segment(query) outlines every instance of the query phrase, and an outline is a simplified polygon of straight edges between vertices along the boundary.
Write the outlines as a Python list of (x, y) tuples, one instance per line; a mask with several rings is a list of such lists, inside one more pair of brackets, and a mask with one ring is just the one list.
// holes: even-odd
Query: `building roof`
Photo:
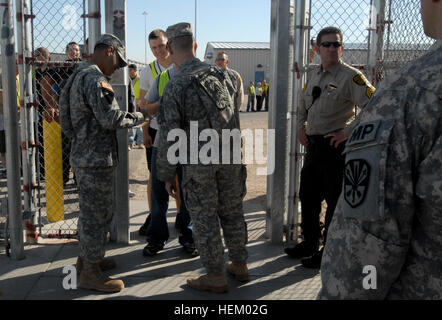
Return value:
[(209, 42), (207, 46), (211, 45), (214, 49), (255, 49), (259, 50), (266, 49), (270, 49), (270, 43), (268, 42)]

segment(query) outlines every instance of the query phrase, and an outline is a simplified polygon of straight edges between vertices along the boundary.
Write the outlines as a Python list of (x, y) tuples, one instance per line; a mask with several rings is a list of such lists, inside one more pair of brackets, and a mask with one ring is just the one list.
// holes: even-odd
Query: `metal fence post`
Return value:
[(95, 44), (101, 35), (101, 27), (100, 0), (88, 0), (88, 14), (89, 22), (88, 20), (89, 31), (88, 46), (89, 50), (88, 54), (93, 54)]
[[(17, 38), (18, 60), (20, 89), (20, 111), (22, 160), (23, 176), (24, 208), (24, 218), (30, 222), (32, 229), (38, 223), (37, 218), (35, 204), (36, 170), (35, 157), (36, 148), (34, 129), (34, 117), (35, 119), (32, 91), (32, 73), (31, 66), (28, 62), (32, 56), (31, 33), (31, 13), (29, 0), (16, 0), (18, 33)], [(30, 230), (34, 235), (34, 230)]]
[(385, 22), (385, 14), (386, 0), (373, 0), (370, 10), (370, 24), (369, 28), (370, 34), (370, 39), (368, 57), (368, 69), (371, 74), (371, 82), (375, 85), (382, 80), (383, 76), (382, 64), (384, 60), (384, 44)]
[(291, 122), (291, 135), (290, 158), (290, 173), (288, 205), (286, 246), (290, 247), (294, 243), (296, 244), (298, 236), (299, 200), (299, 195), (300, 173), (302, 165), (301, 146), (298, 141), (297, 113), (300, 100), (300, 95), (306, 81), (306, 76), (308, 64), (309, 35), (310, 25), (309, 9), (305, 0), (297, 0), (295, 3), (295, 22), (294, 31), (295, 35), (294, 46), (294, 58), (293, 89), (292, 101)]
[(289, 58), (290, 36), (289, 28), (290, 22), (290, 0), (272, 0), (271, 5), (271, 25), (270, 44), (271, 50), (270, 69), (273, 70), (272, 75), (271, 82), (274, 93), (270, 97), (269, 120), (269, 129), (275, 130), (275, 136), (278, 137), (278, 142), (274, 148), (274, 154), (271, 154), (272, 147), (268, 146), (268, 161), (275, 161), (274, 172), (267, 176), (267, 199), (266, 222), (266, 234), (272, 243), (279, 244), (283, 243), (283, 234), (284, 216), (287, 211), (288, 193), (288, 181), (290, 178), (288, 174), (288, 147), (290, 144), (290, 139), (289, 116), (288, 112), (291, 101), (290, 96), (292, 80), (290, 76), (291, 71)]
[[(111, 240), (115, 240), (119, 243), (128, 244), (130, 240), (129, 229), (129, 165), (128, 150), (128, 130), (117, 130), (117, 138), (119, 147), (118, 150), (119, 163), (116, 171), (115, 180), (115, 212), (111, 236)], [(126, 0), (106, 0), (105, 5), (106, 33), (111, 33), (120, 39), (126, 48), (126, 30), (125, 26), (126, 10)], [(111, 82), (114, 89), (116, 98), (122, 111), (128, 111), (128, 76), (127, 67), (116, 71), (112, 76)]]
[(13, 259), (19, 260), (25, 258), (24, 252), (23, 239), (22, 206), (20, 187), (20, 174), (19, 139), (18, 120), (16, 91), (17, 93), (16, 80), (15, 46), (13, 20), (14, 13), (12, 0), (1, 0), (2, 18), (1, 43), (2, 45), (2, 76), (3, 90), (4, 113), (6, 141), (7, 175), (8, 197), (9, 226), (11, 241), (11, 255)]

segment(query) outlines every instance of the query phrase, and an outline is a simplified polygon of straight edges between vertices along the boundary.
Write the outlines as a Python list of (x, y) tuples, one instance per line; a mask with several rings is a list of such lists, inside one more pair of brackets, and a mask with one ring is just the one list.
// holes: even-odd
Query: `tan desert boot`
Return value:
[(234, 277), (239, 281), (245, 282), (249, 281), (249, 273), (246, 262), (234, 262), (230, 261), (226, 264), (226, 268), (229, 274), (236, 276)]
[(226, 277), (224, 273), (219, 273), (217, 274), (208, 274), (200, 276), (189, 278), (187, 280), (187, 285), (192, 288), (198, 290), (215, 292), (216, 293), (223, 293), (228, 291), (227, 281)]
[[(102, 271), (107, 271), (115, 268), (116, 267), (116, 263), (115, 260), (109, 257), (108, 258), (104, 258), (101, 262), (100, 260), (99, 266)], [(76, 269), (78, 274), (81, 273), (81, 272), (83, 268), (83, 260), (80, 256), (79, 258), (78, 256), (76, 264)]]
[(103, 274), (99, 267), (99, 263), (90, 263), (86, 261), (83, 261), (83, 269), (80, 275), (80, 280), (79, 287), (85, 289), (92, 289), (104, 292), (120, 292), (124, 287), (123, 281), (119, 280), (115, 280), (111, 279)]

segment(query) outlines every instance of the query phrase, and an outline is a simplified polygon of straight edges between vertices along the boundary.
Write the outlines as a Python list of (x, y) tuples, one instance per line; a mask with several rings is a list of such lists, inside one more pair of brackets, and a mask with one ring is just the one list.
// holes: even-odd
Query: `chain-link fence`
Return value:
[(77, 234), (77, 222), (79, 207), (75, 177), (69, 164), (70, 146), (70, 141), (62, 132), (59, 122), (58, 97), (62, 87), (73, 71), (85, 50), (86, 26), (83, 18), (86, 11), (84, 0), (62, 1), (56, 1), (32, 0), (31, 5), (34, 18), (32, 22), (33, 76), (33, 92), (36, 106), (35, 135), (37, 142), (36, 162), (37, 190), (37, 205), (39, 216), (39, 232), (42, 236), (51, 237), (70, 237)]
[(426, 36), (424, 32), (420, 14), (420, 1), (416, 0), (398, 1), (400, 0), (386, 0), (385, 24), (384, 47), (384, 58), (382, 62), (384, 69), (384, 75), (388, 74), (396, 69), (417, 58), (427, 51), (434, 42), (434, 40)]
[[(365, 67), (368, 61), (368, 51), (370, 35), (369, 30), (371, 7), (371, 0), (362, 0), (358, 1), (348, 0), (327, 0), (315, 1), (311, 1), (310, 15), (311, 26), (310, 37), (314, 42), (320, 30), (325, 27), (332, 26), (340, 28), (343, 33), (343, 42), (344, 46), (343, 57), (343, 61), (360, 69), (366, 73), (367, 71)], [(316, 55), (312, 62), (314, 64), (320, 64), (320, 58)]]

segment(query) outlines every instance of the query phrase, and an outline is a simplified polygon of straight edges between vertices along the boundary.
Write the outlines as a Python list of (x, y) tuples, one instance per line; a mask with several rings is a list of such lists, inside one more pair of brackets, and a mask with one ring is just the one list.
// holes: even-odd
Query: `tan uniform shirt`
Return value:
[[(323, 135), (343, 128), (347, 136), (351, 133), (352, 127), (348, 127), (353, 120), (355, 115), (354, 110), (356, 106), (363, 108), (370, 98), (375, 89), (368, 81), (360, 71), (340, 61), (330, 69), (324, 71), (321, 66), (309, 71), (307, 75), (307, 83), (301, 96), (301, 102), (298, 115), (298, 128), (306, 127), (306, 131), (307, 135)], [(314, 99), (315, 93), (317, 95), (320, 90), (320, 96)], [(314, 86), (319, 88), (314, 90)]]

